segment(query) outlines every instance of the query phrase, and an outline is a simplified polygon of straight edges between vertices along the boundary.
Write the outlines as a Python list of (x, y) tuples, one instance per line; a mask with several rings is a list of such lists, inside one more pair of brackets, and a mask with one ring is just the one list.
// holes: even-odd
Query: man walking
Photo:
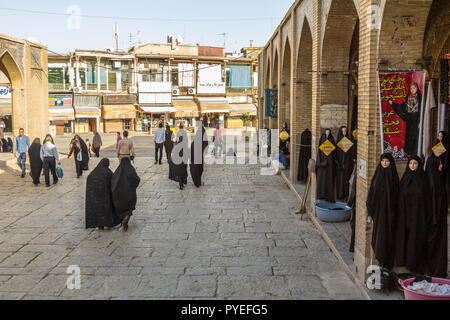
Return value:
[(133, 141), (128, 139), (128, 135), (129, 135), (128, 131), (124, 131), (123, 134), (123, 139), (121, 140), (117, 143), (117, 147), (116, 149), (119, 161), (123, 160), (121, 159), (125, 157), (127, 157), (131, 159), (129, 160), (134, 160), (135, 154), (134, 148)]
[(16, 137), (16, 146), (14, 154), (15, 157), (17, 157), (17, 163), (19, 167), (20, 167), (22, 171), (21, 178), (25, 178), (26, 169), (26, 165), (27, 153), (30, 146), (29, 136), (24, 135), (24, 129), (20, 127), (19, 132), (19, 136)]
[[(159, 128), (156, 130), (154, 138), (155, 144), (155, 164), (157, 164), (159, 162), (160, 166), (162, 164), (161, 160), (162, 160), (163, 147), (165, 140), (165, 132), (163, 129), (163, 122), (159, 123)], [(159, 161), (158, 159), (158, 149), (159, 151)]]

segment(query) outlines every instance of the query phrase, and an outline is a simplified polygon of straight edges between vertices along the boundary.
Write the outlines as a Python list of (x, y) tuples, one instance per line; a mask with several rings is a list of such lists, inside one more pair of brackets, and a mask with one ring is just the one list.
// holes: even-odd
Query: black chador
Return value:
[[(80, 144), (82, 154), (81, 169), (85, 171), (88, 170), (89, 170), (88, 163), (89, 165), (89, 151), (86, 144), (82, 138), (78, 135), (74, 136), (77, 137)], [(76, 153), (74, 156), (76, 160)]]
[(308, 163), (311, 158), (311, 139), (312, 135), (310, 130), (306, 128), (301, 135), (299, 152), (298, 169), (298, 174), (297, 179), (300, 181), (305, 182), (308, 176)]
[(426, 172), (430, 188), (431, 202), (431, 219), (428, 231), (428, 241), (427, 248), (428, 252), (427, 267), (427, 273), (432, 276), (446, 278), (447, 276), (448, 258), (447, 241), (447, 208), (448, 206), (446, 188), (444, 182), (443, 167), (439, 158), (433, 155), (427, 159)]
[[(409, 158), (407, 167), (400, 183), (399, 201), (398, 218), (396, 230), (396, 242), (395, 240), (396, 249), (395, 262), (397, 266), (405, 266), (412, 272), (423, 274), (427, 260), (427, 252), (426, 250), (428, 226), (431, 209), (428, 180), (423, 170), (421, 159), (415, 155)], [(416, 161), (418, 165), (416, 170), (411, 170), (412, 162)]]
[(419, 136), (419, 127), (420, 121), (421, 107), (422, 95), (416, 82), (413, 82), (410, 86), (408, 94), (403, 103), (399, 104), (392, 101), (390, 101), (394, 110), (401, 119), (406, 122), (405, 138), (405, 142), (404, 151), (410, 156), (417, 155)]
[[(394, 266), (395, 248), (395, 243), (396, 221), (398, 209), (399, 179), (394, 160), (391, 154), (386, 153), (381, 155), (379, 163), (373, 176), (366, 203), (368, 215), (373, 221), (373, 227), (371, 243), (376, 258), (379, 262), (381, 266), (391, 270)], [(387, 160), (389, 164), (387, 167)]]
[(112, 196), (115, 213), (122, 222), (125, 232), (128, 226), (128, 222), (137, 203), (137, 195), (136, 190), (140, 183), (140, 179), (136, 172), (135, 168), (131, 164), (129, 157), (123, 157), (119, 166), (114, 173), (112, 179)]
[[(348, 196), (349, 192), (349, 180), (352, 174), (353, 169), (354, 165), (354, 155), (353, 146), (346, 152), (337, 146), (336, 153), (337, 172), (336, 173), (336, 193), (337, 199), (341, 200), (345, 200)], [(352, 140), (349, 134), (348, 130), (346, 126), (340, 126), (337, 138), (337, 142), (338, 144), (345, 136), (348, 140)]]
[[(329, 202), (335, 202), (335, 159), (336, 149), (327, 156), (319, 147), (317, 153), (316, 165), (317, 187), (317, 200), (325, 200)], [(327, 139), (336, 147), (335, 141), (330, 129), (326, 129), (320, 138), (318, 146), (320, 147)]]
[(111, 184), (113, 173), (109, 168), (110, 160), (104, 157), (99, 163), (95, 169), (88, 175), (86, 185), (85, 216), (86, 224), (86, 228), (109, 227), (114, 227), (120, 223), (120, 219), (115, 214), (113, 206), (112, 197)]
[(32, 178), (34, 184), (36, 185), (40, 183), (40, 177), (43, 166), (42, 159), (41, 161), (40, 154), (41, 144), (39, 138), (35, 138), (28, 151), (30, 160), (30, 167), (31, 171), (30, 174)]
[(193, 182), (196, 187), (200, 187), (202, 185), (201, 178), (203, 173), (204, 167), (204, 150), (208, 147), (208, 142), (205, 129), (202, 126), (201, 129), (198, 129), (193, 141), (191, 145), (191, 154), (190, 171)]
[(164, 146), (169, 166), (169, 179), (172, 179), (173, 177), (173, 166), (171, 160), (171, 155), (174, 143), (172, 139), (173, 133), (170, 128), (167, 124), (165, 132), (165, 137)]
[(184, 132), (180, 135), (181, 130), (180, 129), (177, 139), (176, 143), (172, 151), (171, 158), (173, 176), (170, 179), (179, 183), (180, 189), (183, 189), (187, 182), (188, 173), (187, 172), (187, 165), (189, 160), (190, 154), (187, 138), (187, 134)]

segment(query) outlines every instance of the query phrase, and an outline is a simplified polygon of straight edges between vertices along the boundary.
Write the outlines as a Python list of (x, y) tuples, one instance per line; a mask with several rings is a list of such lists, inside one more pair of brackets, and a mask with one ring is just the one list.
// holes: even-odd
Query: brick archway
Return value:
[[(279, 60), (278, 51), (275, 51), (275, 55), (274, 55), (272, 72), (271, 77), (271, 88), (279, 90), (278, 84), (279, 72), (278, 73), (279, 67)], [(271, 117), (269, 120), (269, 129), (276, 129), (278, 125), (278, 116), (276, 117)], [(278, 112), (279, 114), (279, 109)]]
[(290, 94), (292, 77), (291, 76), (291, 47), (288, 39), (287, 38), (284, 47), (284, 53), (282, 59), (281, 75), (281, 79), (279, 91), (278, 116), (278, 128), (282, 129), (283, 122), (290, 122)]

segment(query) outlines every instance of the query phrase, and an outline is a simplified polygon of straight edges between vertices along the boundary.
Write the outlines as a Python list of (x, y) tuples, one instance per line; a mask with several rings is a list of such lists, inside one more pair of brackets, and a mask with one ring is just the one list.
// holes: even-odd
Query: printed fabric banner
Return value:
[(423, 115), (422, 116), (425, 78), (425, 73), (421, 71), (419, 72), (399, 72), (379, 73), (380, 100), (383, 149), (385, 153), (390, 153), (396, 161), (407, 161), (408, 157), (414, 155), (418, 155), (420, 148), (420, 131)]

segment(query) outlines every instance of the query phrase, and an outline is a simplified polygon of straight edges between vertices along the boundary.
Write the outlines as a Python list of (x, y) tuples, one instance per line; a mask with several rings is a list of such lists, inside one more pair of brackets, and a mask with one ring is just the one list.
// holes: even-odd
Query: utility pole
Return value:
[(222, 34), (217, 34), (223, 36), (224, 38), (224, 43), (223, 46), (225, 52), (226, 50), (226, 36), (229, 34), (227, 33), (220, 33)]
[(133, 37), (131, 32), (130, 31), (129, 40), (129, 47), (130, 49), (133, 45), (133, 43), (132, 40), (133, 42)]
[(119, 29), (118, 24), (119, 23), (115, 22), (114, 29), (114, 35), (116, 46), (116, 52), (119, 51), (118, 36)]

